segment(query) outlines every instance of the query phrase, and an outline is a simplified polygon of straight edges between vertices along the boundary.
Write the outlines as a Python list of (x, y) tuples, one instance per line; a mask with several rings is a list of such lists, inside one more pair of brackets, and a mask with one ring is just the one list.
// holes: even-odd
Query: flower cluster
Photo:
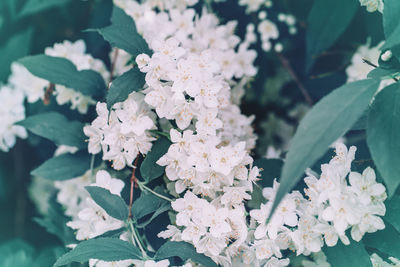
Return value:
[(360, 2), (361, 6), (365, 6), (368, 12), (374, 12), (378, 10), (381, 13), (383, 13), (384, 4), (383, 0), (360, 0)]
[(11, 147), (13, 147), (16, 141), (16, 137), (25, 138), (27, 137), (27, 133), (25, 129), (21, 126), (14, 124), (17, 122), (25, 118), (24, 95), (19, 91), (11, 87), (7, 86), (0, 86), (0, 122), (1, 120), (0, 129), (0, 150), (7, 152)]
[(376, 182), (375, 172), (369, 167), (364, 170), (362, 174), (355, 172), (351, 172), (351, 163), (354, 159), (356, 147), (352, 147), (348, 149), (340, 142), (336, 146), (336, 156), (327, 164), (321, 166), (322, 173), (318, 179), (313, 172), (309, 171), (307, 176), (304, 180), (307, 186), (305, 192), (307, 199), (298, 191), (294, 191), (286, 196), (279, 205), (271, 219), (267, 222), (279, 184), (275, 181), (273, 188), (263, 188), (263, 194), (268, 203), (261, 205), (260, 209), (250, 211), (250, 215), (256, 224), (253, 243), (248, 249), (254, 250), (254, 259), (263, 260), (273, 257), (282, 258), (282, 250), (291, 249), (296, 251), (297, 255), (303, 254), (308, 255), (312, 252), (319, 252), (325, 241), (327, 246), (335, 246), (339, 239), (346, 245), (350, 243), (346, 233), (346, 229), (351, 229), (351, 236), (355, 241), (359, 242), (365, 233), (371, 233), (384, 228), (384, 221), (379, 217), (385, 215), (385, 206), (383, 202), (386, 198), (385, 187), (381, 184)]
[[(71, 61), (76, 66), (78, 70), (83, 70), (90, 69), (99, 72), (105, 80), (109, 80), (109, 74), (103, 62), (85, 53), (86, 47), (82, 39), (73, 43), (64, 40), (64, 42), (45, 49), (45, 54), (49, 56), (65, 58)], [(49, 82), (33, 75), (23, 66), (15, 61), (11, 66), (12, 72), (9, 81), (10, 84), (18, 90), (21, 90), (26, 95), (28, 102), (32, 103), (45, 98), (45, 91), (50, 87)], [(54, 90), (54, 94), (59, 105), (63, 105), (69, 103), (71, 104), (71, 109), (76, 109), (81, 113), (87, 113), (88, 106), (96, 103), (92, 98), (70, 88), (56, 84)]]
[[(75, 194), (69, 194), (64, 191), (68, 190), (68, 186), (63, 185), (63, 186), (57, 185), (62, 189), (58, 194), (57, 198), (59, 202), (67, 206), (67, 210), (74, 208), (77, 205), (79, 205), (79, 212), (77, 213), (77, 217), (73, 217), (71, 221), (67, 223), (68, 226), (76, 230), (76, 238), (79, 240), (84, 240), (98, 236), (108, 231), (119, 229), (124, 225), (124, 223), (108, 215), (99, 205), (95, 203), (93, 199), (88, 196), (84, 199), (80, 199), (80, 203), (64, 201), (62, 195), (73, 195), (78, 196)], [(89, 185), (105, 188), (111, 192), (111, 193), (119, 196), (125, 184), (119, 179), (112, 178), (108, 172), (102, 170), (97, 172), (96, 177), (96, 182)], [(82, 182), (78, 180), (74, 182), (82, 186)], [(71, 215), (76, 215), (76, 212), (71, 210)], [(84, 188), (80, 187), (83, 191)], [(85, 179), (84, 177), (79, 179)]]
[(131, 167), (138, 153), (145, 154), (151, 149), (152, 144), (151, 142), (155, 140), (148, 131), (155, 128), (154, 119), (154, 113), (150, 111), (148, 105), (143, 101), (144, 95), (133, 91), (124, 102), (116, 103), (109, 112), (107, 108), (107, 104), (99, 102), (96, 107), (98, 117), (89, 125), (84, 127), (84, 132), (89, 138), (89, 153), (96, 154), (103, 150), (103, 160), (108, 160), (113, 162), (113, 168), (117, 170), (121, 170), (127, 165)]

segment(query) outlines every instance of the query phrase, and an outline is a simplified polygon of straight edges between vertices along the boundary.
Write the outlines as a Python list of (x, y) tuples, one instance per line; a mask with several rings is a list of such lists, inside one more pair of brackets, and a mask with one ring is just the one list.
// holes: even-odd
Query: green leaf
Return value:
[(312, 8), (309, 14), (308, 18), (306, 38), (306, 44), (307, 48), (306, 55), (306, 70), (309, 71), (314, 63), (315, 57), (319, 55), (322, 52), (331, 47), (334, 43), (342, 34), (346, 29), (352, 20), (359, 6), (358, 1), (340, 0), (315, 0)]
[(167, 201), (160, 198), (152, 194), (148, 193), (149, 194), (143, 193), (142, 193), (140, 197), (136, 200), (134, 202), (132, 206), (132, 211), (133, 217), (137, 220), (141, 219), (141, 218), (154, 212), (167, 202)]
[(327, 261), (331, 264), (332, 267), (345, 267), (360, 266), (367, 267), (372, 265), (370, 258), (362, 243), (363, 242), (358, 242), (352, 241), (349, 245), (345, 245), (340, 241), (338, 241), (337, 245), (333, 247), (326, 247), (328, 246), (323, 247), (323, 251), (327, 257)]
[(66, 153), (56, 157), (51, 158), (35, 169), (31, 173), (31, 175), (36, 176), (42, 177), (46, 179), (57, 181), (58, 180), (65, 180), (75, 178), (81, 176), (90, 169), (91, 157), (87, 152), (82, 151), (75, 154)]
[(393, 195), (393, 194), (400, 183), (400, 144), (399, 140), (400, 134), (400, 87), (398, 83), (395, 83), (385, 88), (377, 94), (369, 112), (367, 128), (367, 142), (372, 158), (388, 188), (389, 196)]
[(0, 47), (1, 62), (0, 69), (0, 81), (5, 81), (10, 73), (10, 66), (12, 62), (28, 54), (30, 49), (30, 45), (32, 34), (32, 27), (26, 30), (13, 36), (6, 42), (4, 46)]
[(180, 242), (169, 241), (162, 245), (158, 250), (155, 255), (156, 260), (160, 260), (172, 257), (178, 257), (185, 261), (185, 260), (189, 259), (206, 267), (217, 267), (216, 263), (208, 257), (202, 254), (197, 253), (195, 248), (191, 244), (184, 242)]
[(61, 6), (66, 4), (71, 0), (28, 0), (20, 12), (18, 16), (21, 17), (44, 11), (53, 7)]
[(374, 69), (368, 73), (368, 78), (377, 78), (383, 80), (387, 79), (391, 79), (397, 76), (399, 76), (400, 72), (398, 70), (390, 69), (386, 69), (378, 67)]
[(333, 142), (346, 133), (363, 113), (370, 102), (379, 85), (379, 81), (370, 79), (349, 83), (338, 88), (323, 98), (310, 110), (302, 120), (291, 142), (285, 163), (283, 167), (280, 183), (272, 211), (274, 210), (286, 193), (294, 187), (300, 178), (306, 168), (312, 166), (328, 149)]
[(54, 266), (60, 266), (68, 264), (72, 262), (85, 262), (91, 259), (96, 259), (106, 261), (115, 261), (131, 259), (142, 259), (141, 254), (138, 248), (127, 242), (120, 239), (114, 238), (97, 238), (81, 242), (71, 251), (65, 254), (57, 260)]
[(392, 224), (395, 229), (399, 232), (400, 232), (400, 196), (398, 195), (394, 195), (392, 198), (385, 203), (386, 205), (386, 209), (385, 220)]
[(161, 158), (164, 154), (166, 154), (171, 143), (168, 139), (164, 137), (160, 137), (153, 145), (151, 150), (147, 155), (142, 163), (140, 167), (140, 173), (144, 179), (148, 182), (161, 176), (164, 172), (165, 167), (156, 164), (156, 161)]
[(389, 49), (390, 49), (396, 46), (400, 45), (400, 23), (387, 38), (384, 44), (384, 45), (379, 49), (383, 51)]
[(119, 220), (124, 221), (128, 218), (128, 208), (124, 200), (120, 196), (113, 194), (108, 190), (100, 187), (92, 186), (86, 186), (85, 188), (89, 193), (94, 201), (101, 207), (105, 210), (108, 215)]
[(75, 65), (70, 61), (64, 58), (57, 57), (53, 57), (41, 54), (41, 55), (28, 56), (19, 60), (19, 62), (23, 65), (34, 75), (49, 81), (49, 82), (66, 86), (80, 92), (85, 95), (99, 97), (103, 95), (106, 89), (104, 80), (100, 74), (91, 70), (84, 70), (78, 71)]
[(400, 46), (395, 44), (398, 42), (399, 38), (396, 34), (400, 33), (399, 32), (400, 19), (399, 15), (400, 11), (400, 1), (396, 0), (385, 0), (384, 3), (385, 7), (383, 13), (383, 24), (385, 36), (388, 42), (389, 40), (389, 44), (384, 46), (391, 46), (393, 54), (400, 60)]
[(396, 229), (389, 223), (385, 222), (385, 229), (376, 232), (371, 234), (367, 234), (363, 237), (363, 241), (366, 247), (369, 247), (377, 249), (383, 253), (384, 253), (397, 258), (400, 258), (400, 233), (396, 231)]
[(48, 139), (52, 141), (57, 145), (66, 145), (76, 147), (82, 149), (87, 147), (87, 144), (85, 142), (86, 137), (83, 132), (84, 124), (80, 122), (76, 121), (70, 121), (63, 115), (59, 113), (55, 112), (47, 112), (31, 116), (20, 122), (17, 123), (23, 126), (33, 133), (37, 135)]
[(144, 73), (140, 72), (138, 68), (133, 68), (123, 74), (112, 82), (107, 94), (107, 105), (109, 109), (116, 103), (121, 102), (127, 99), (129, 94), (135, 91), (142, 89), (145, 83), (145, 77)]
[(119, 8), (114, 6), (111, 22), (111, 25), (104, 28), (97, 30), (103, 37), (107, 41), (114, 47), (120, 48), (131, 54), (134, 58), (141, 53), (152, 54), (145, 40), (138, 33), (134, 22), (132, 18), (127, 15), (123, 10)]

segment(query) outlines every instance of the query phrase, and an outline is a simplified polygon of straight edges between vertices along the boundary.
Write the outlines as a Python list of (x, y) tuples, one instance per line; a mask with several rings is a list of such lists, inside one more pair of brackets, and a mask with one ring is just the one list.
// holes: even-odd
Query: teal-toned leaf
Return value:
[[(132, 206), (132, 211), (133, 217), (137, 220), (141, 219), (141, 218), (154, 212), (162, 206), (166, 204), (167, 201), (160, 198), (152, 194), (150, 194), (142, 193), (140, 197), (136, 200), (134, 202)], [(160, 190), (155, 190), (158, 191)]]
[(70, 0), (30, 0), (26, 2), (26, 3), (23, 7), (18, 16), (21, 17), (28, 15), (29, 15), (43, 11), (54, 7), (58, 7), (66, 4), (70, 2)]
[(134, 58), (141, 53), (152, 54), (146, 42), (141, 35), (138, 34), (135, 24), (132, 18), (127, 15), (124, 11), (119, 8), (114, 6), (111, 22), (111, 25), (104, 28), (97, 30), (103, 37), (107, 41), (114, 47), (120, 48), (131, 54)]
[(295, 135), (291, 141), (288, 154), (283, 168), (279, 187), (273, 209), (274, 210), (286, 193), (294, 187), (303, 173), (305, 169), (313, 165), (328, 149), (333, 142), (346, 133), (363, 113), (368, 106), (380, 82), (370, 79), (349, 83), (338, 88), (322, 99), (307, 113), (300, 123)]
[(122, 221), (128, 219), (128, 208), (124, 200), (120, 196), (113, 194), (108, 190), (100, 187), (92, 186), (87, 186), (86, 189), (89, 193), (94, 201), (101, 207), (106, 211), (106, 213), (112, 217)]
[(399, 70), (390, 69), (378, 68), (380, 67), (373, 69), (372, 71), (368, 73), (368, 78), (375, 78), (383, 80), (387, 79), (391, 79), (395, 77), (399, 76), (400, 73)]
[(1, 60), (0, 69), (0, 80), (5, 82), (10, 73), (10, 66), (12, 62), (28, 54), (30, 49), (30, 43), (32, 35), (32, 28), (26, 30), (11, 37), (0, 49)]
[(60, 266), (68, 264), (72, 262), (85, 262), (91, 259), (96, 259), (106, 261), (115, 261), (131, 259), (142, 259), (141, 254), (138, 248), (127, 242), (120, 239), (114, 238), (97, 238), (81, 242), (71, 251), (65, 254), (57, 260), (54, 266)]
[(36, 176), (43, 177), (43, 178), (56, 181), (57, 180), (65, 180), (75, 178), (81, 176), (90, 169), (91, 157), (88, 153), (82, 151), (75, 154), (63, 154), (59, 156), (51, 158), (35, 169), (31, 173), (31, 175)]
[(394, 195), (392, 198), (385, 203), (386, 205), (386, 209), (385, 220), (392, 224), (395, 229), (400, 233), (400, 196), (398, 195)]
[(306, 43), (307, 47), (306, 52), (306, 68), (308, 72), (311, 68), (315, 59), (320, 53), (331, 47), (346, 29), (352, 20), (359, 6), (359, 1), (337, 0), (315, 0), (312, 8), (309, 14), (308, 18), (306, 38)]
[(31, 116), (20, 122), (17, 124), (21, 125), (33, 133), (37, 135), (48, 139), (52, 141), (57, 145), (66, 145), (76, 147), (81, 149), (87, 147), (87, 144), (85, 143), (86, 137), (83, 132), (84, 124), (80, 122), (76, 121), (70, 121), (63, 115), (59, 113), (55, 112), (47, 112)]
[(374, 248), (388, 255), (398, 258), (400, 258), (400, 233), (389, 223), (385, 222), (385, 229), (376, 232), (371, 234), (367, 234), (363, 237), (363, 241), (366, 247)]
[(400, 23), (387, 38), (384, 44), (381, 48), (381, 50), (385, 50), (390, 49), (396, 46), (400, 45)]
[(145, 83), (145, 77), (144, 73), (140, 72), (138, 68), (133, 68), (123, 74), (112, 82), (107, 94), (107, 105), (109, 109), (116, 103), (121, 102), (127, 99), (129, 94), (135, 91), (142, 89)]
[(349, 245), (345, 245), (340, 241), (338, 241), (337, 245), (333, 247), (324, 246), (323, 251), (327, 257), (327, 261), (331, 264), (332, 267), (360, 266), (367, 267), (372, 265), (370, 258), (362, 242), (358, 242), (352, 241)]
[(23, 65), (34, 75), (49, 81), (49, 82), (66, 86), (80, 92), (85, 95), (97, 97), (104, 95), (106, 89), (104, 80), (100, 74), (91, 70), (84, 70), (78, 71), (75, 65), (70, 61), (64, 58), (57, 57), (53, 57), (41, 54), (41, 55), (28, 56), (19, 60), (19, 62)]
[(179, 242), (168, 241), (164, 245), (160, 247), (158, 251), (156, 252), (155, 257), (158, 260), (160, 260), (172, 257), (178, 257), (183, 260), (187, 260), (189, 259), (206, 267), (217, 267), (216, 263), (208, 257), (202, 254), (197, 253), (195, 248), (191, 244), (184, 242)]
[(168, 139), (164, 137), (160, 137), (153, 145), (151, 150), (147, 155), (142, 163), (140, 167), (140, 173), (144, 179), (148, 182), (159, 177), (164, 173), (165, 167), (156, 164), (156, 161), (161, 158), (164, 154), (166, 154), (171, 143)]
[(394, 55), (400, 60), (400, 46), (396, 45), (398, 38), (395, 34), (398, 34), (399, 29), (398, 28), (400, 24), (400, 16), (399, 18), (400, 10), (400, 1), (396, 0), (384, 0), (383, 22), (383, 26), (386, 39), (392, 44), (391, 49)]
[(377, 94), (369, 112), (367, 130), (367, 142), (373, 159), (381, 175), (387, 186), (390, 197), (393, 194), (400, 183), (400, 144), (399, 140), (400, 136), (400, 87), (398, 83), (395, 83), (385, 88)]

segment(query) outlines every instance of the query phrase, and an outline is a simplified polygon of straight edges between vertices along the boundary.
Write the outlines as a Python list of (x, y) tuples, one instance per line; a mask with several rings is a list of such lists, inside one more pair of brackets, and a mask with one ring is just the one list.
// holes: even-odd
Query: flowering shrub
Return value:
[[(294, 7), (304, 4), (266, 0), (215, 1), (181, 0), (114, 0), (112, 4), (101, 0), (88, 3), (93, 14), (107, 12), (107, 22), (85, 31), (97, 41), (72, 38), (41, 49), (42, 53), (11, 59), (0, 92), (0, 150), (15, 152), (15, 161), (19, 163), (18, 148), (28, 147), (39, 161), (29, 172), (32, 177), (29, 192), (40, 216), (35, 220), (62, 243), (46, 263), (23, 250), (23, 255), (10, 252), (0, 260), (2, 264), (13, 264), (13, 260), (22, 266), (60, 266), (83, 263), (93, 266), (143, 266), (147, 267), (188, 266), (399, 266), (400, 250), (399, 183), (400, 89), (398, 83), (400, 69), (399, 24), (400, 2), (396, 0), (323, 0), (305, 1), (303, 13)], [(19, 16), (26, 16), (67, 3), (59, 3), (27, 1)], [(348, 49), (359, 17), (366, 30), (358, 48), (343, 52), (337, 50)], [(10, 40), (5, 46), (4, 51), (16, 41)]]

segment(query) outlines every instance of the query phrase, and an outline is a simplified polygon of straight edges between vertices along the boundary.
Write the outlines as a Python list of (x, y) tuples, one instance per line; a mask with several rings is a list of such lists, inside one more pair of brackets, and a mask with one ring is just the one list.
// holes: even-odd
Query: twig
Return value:
[(131, 229), (132, 234), (142, 253), (142, 255), (144, 258), (148, 258), (147, 254), (144, 249), (136, 232), (135, 227), (134, 229), (132, 220), (129, 220), (129, 225)]
[(167, 201), (172, 202), (173, 200), (154, 191), (142, 183), (140, 182), (138, 182), (138, 184), (140, 188), (150, 192), (151, 193), (158, 197)]
[(137, 187), (138, 181), (135, 175), (136, 169), (137, 169), (138, 161), (140, 154), (140, 152), (136, 157), (133, 168), (132, 173), (130, 180), (130, 193), (129, 210), (129, 214), (128, 218), (130, 219), (132, 218), (132, 214), (133, 196), (133, 192), (134, 184), (136, 188)]
[(301, 82), (297, 75), (294, 71), (290, 64), (290, 63), (286, 57), (284, 57), (284, 55), (280, 53), (276, 53), (282, 65), (289, 73), (299, 88), (307, 103), (311, 106), (313, 105), (313, 101), (311, 97), (304, 86)]
[(55, 84), (54, 83), (50, 83), (48, 87), (46, 89), (44, 97), (43, 102), (45, 105), (49, 105), (50, 103), (51, 96), (54, 91), (55, 87)]
[(114, 52), (112, 61), (110, 71), (110, 78), (109, 83), (111, 83), (113, 79), (113, 76), (115, 68), (116, 63), (118, 56), (119, 49), (117, 47)]

